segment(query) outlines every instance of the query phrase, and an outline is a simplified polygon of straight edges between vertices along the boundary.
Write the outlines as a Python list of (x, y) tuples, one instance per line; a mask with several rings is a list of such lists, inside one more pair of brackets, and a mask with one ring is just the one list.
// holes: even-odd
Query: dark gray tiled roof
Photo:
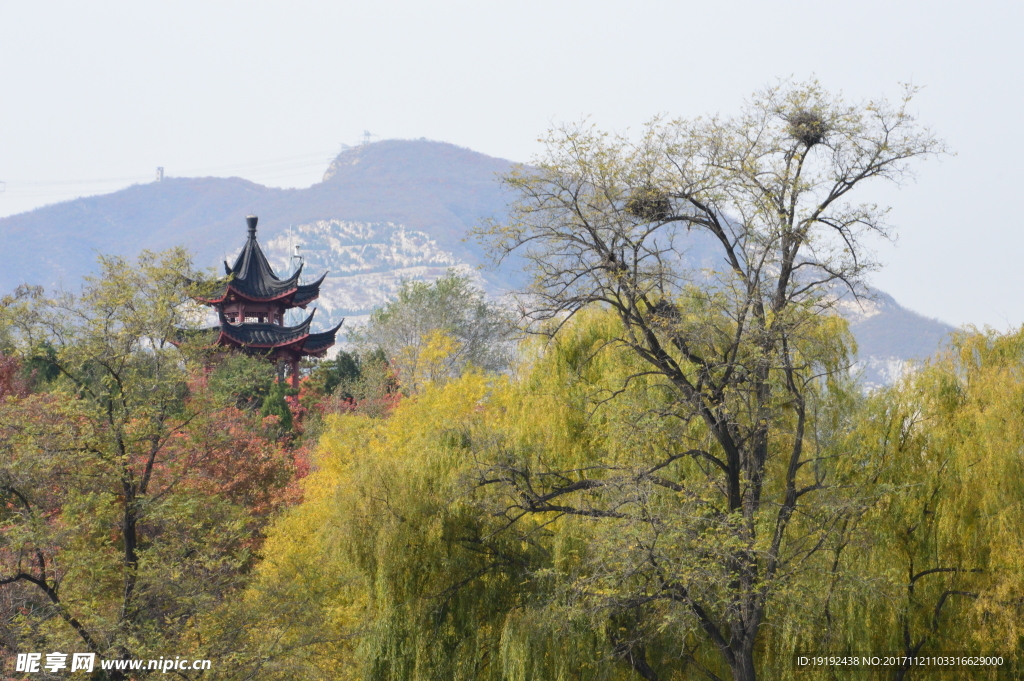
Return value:
[(277, 278), (258, 243), (254, 228), (250, 233), (246, 243), (232, 267), (225, 264), (228, 275), (234, 275), (228, 286), (247, 298), (258, 299), (270, 299), (278, 297), (298, 288), (299, 277), (302, 270), (301, 265), (291, 277), (283, 280)]
[(273, 347), (290, 344), (300, 340), (309, 335), (309, 329), (315, 310), (303, 322), (295, 326), (287, 327), (269, 323), (248, 323), (235, 325), (230, 323), (221, 315), (221, 323), (217, 330), (232, 341), (244, 346)]
[(309, 329), (315, 313), (315, 309), (303, 322), (295, 326), (287, 327), (266, 323), (231, 324), (221, 315), (221, 324), (209, 330), (222, 334), (233, 342), (245, 347), (270, 348), (298, 344), (298, 349), (311, 354), (321, 353), (335, 344), (337, 332), (345, 321), (324, 332), (310, 333)]
[(230, 289), (244, 298), (257, 301), (283, 298), (292, 293), (292, 305), (304, 306), (319, 297), (319, 288), (327, 273), (321, 276), (317, 281), (307, 284), (299, 284), (302, 266), (287, 279), (279, 279), (274, 273), (256, 238), (256, 216), (248, 216), (247, 221), (249, 226), (247, 242), (233, 264), (224, 263), (226, 274), (231, 277), (208, 302), (214, 303), (224, 299)]
[(303, 306), (319, 297), (319, 287), (327, 275), (327, 271), (317, 280), (309, 284), (302, 284), (298, 285), (296, 294), (293, 299), (293, 304)]

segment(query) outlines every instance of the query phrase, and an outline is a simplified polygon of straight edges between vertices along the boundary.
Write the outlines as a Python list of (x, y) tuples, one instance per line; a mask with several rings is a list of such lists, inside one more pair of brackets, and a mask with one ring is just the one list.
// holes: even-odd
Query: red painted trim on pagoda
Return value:
[(309, 284), (300, 284), (295, 286), (276, 296), (268, 298), (261, 298), (251, 297), (241, 292), (232, 286), (231, 281), (226, 286), (225, 294), (220, 298), (215, 299), (195, 298), (200, 302), (211, 305), (227, 302), (227, 296), (229, 292), (234, 294), (244, 301), (265, 303), (279, 301), (297, 293), (300, 287), (312, 288), (313, 295), (307, 298), (302, 298), (300, 302), (290, 301), (303, 308), (311, 302), (319, 298), (320, 293), (319, 288), (329, 272), (325, 272), (320, 278)]
[[(197, 298), (200, 302), (212, 305), (226, 302), (230, 302), (227, 298), (228, 292), (233, 293), (236, 297), (248, 302), (275, 302), (294, 295), (298, 291), (298, 287), (289, 290), (284, 293), (274, 297), (268, 298), (257, 298), (246, 295), (235, 289), (229, 284), (223, 297), (216, 299), (211, 299)], [(303, 299), (303, 304), (307, 304), (319, 297), (319, 291), (314, 296), (308, 299)]]

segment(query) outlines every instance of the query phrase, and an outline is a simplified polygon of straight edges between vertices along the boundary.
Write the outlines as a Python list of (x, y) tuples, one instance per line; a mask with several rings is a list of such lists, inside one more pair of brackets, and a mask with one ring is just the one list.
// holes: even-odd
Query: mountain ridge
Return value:
[[(471, 276), (492, 295), (524, 284), (523, 268), (514, 260), (489, 269), (483, 247), (465, 235), (483, 219), (501, 219), (511, 197), (498, 179), (516, 164), (447, 143), (419, 140), (386, 140), (344, 150), (328, 165), (321, 182), (304, 189), (269, 188), (240, 178), (167, 178), (158, 182), (135, 185), (110, 194), (76, 199), (0, 219), (0, 252), (5, 253), (5, 267), (0, 269), (0, 288), (10, 290), (24, 282), (54, 288), (94, 271), (97, 253), (132, 257), (143, 249), (160, 250), (179, 244), (191, 248), (199, 267), (216, 267), (242, 246), (245, 233), (244, 214), (260, 215), (260, 238), (274, 267), (286, 272), (296, 245), (308, 260), (305, 271), (314, 276), (331, 269), (322, 291), (318, 325), (334, 324), (343, 317), (362, 316), (391, 297), (404, 279), (432, 280), (452, 268)], [(848, 305), (844, 311), (857, 340), (866, 383), (887, 383), (905, 369), (906, 363), (930, 355), (954, 327), (904, 309), (890, 295), (877, 291), (858, 311)]]

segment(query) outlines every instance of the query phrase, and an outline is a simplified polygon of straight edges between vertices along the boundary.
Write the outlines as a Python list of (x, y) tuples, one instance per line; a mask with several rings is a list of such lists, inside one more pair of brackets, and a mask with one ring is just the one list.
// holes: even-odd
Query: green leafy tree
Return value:
[(337, 396), (343, 399), (354, 399), (350, 387), (359, 380), (362, 374), (360, 357), (356, 354), (344, 351), (340, 351), (334, 358), (321, 361), (316, 364), (304, 385), (311, 393), (319, 397), (332, 396), (340, 392)]
[(277, 417), (277, 424), (280, 429), (285, 432), (291, 431), (293, 426), (293, 419), (291, 411), (285, 398), (286, 394), (284, 384), (278, 382), (272, 384), (269, 391), (262, 404), (260, 415), (265, 418), (269, 416)]
[(250, 410), (260, 410), (271, 391), (276, 379), (276, 371), (274, 365), (265, 358), (250, 356), (240, 352), (232, 352), (221, 358), (212, 357), (213, 367), (208, 380), (209, 386), (215, 397), (225, 403), (234, 403), (237, 407)]
[(470, 366), (489, 371), (500, 371), (508, 368), (511, 359), (513, 330), (508, 313), (499, 306), (486, 300), (482, 292), (475, 288), (468, 278), (451, 272), (432, 283), (407, 281), (403, 283), (395, 300), (374, 311), (365, 327), (351, 331), (349, 337), (363, 354), (381, 350), (395, 371), (404, 389), (415, 392), (426, 382), (454, 377)]
[[(43, 393), (6, 399), (0, 406), (0, 491), (5, 515), (0, 540), (0, 584), (11, 610), (5, 611), (6, 640), (30, 649), (88, 650), (105, 657), (158, 657), (175, 651), (197, 613), (208, 610), (243, 583), (265, 522), (288, 495), (295, 467), (289, 452), (264, 436), (256, 418), (218, 399), (186, 370), (191, 348), (177, 348), (168, 341), (199, 325), (203, 313), (191, 303), (196, 277), (183, 250), (142, 254), (135, 264), (116, 258), (101, 258), (101, 275), (87, 280), (79, 295), (66, 293), (38, 304), (18, 321), (16, 341), (29, 356), (44, 342), (54, 349), (47, 359), (60, 371)], [(109, 678), (125, 678), (115, 670)]]

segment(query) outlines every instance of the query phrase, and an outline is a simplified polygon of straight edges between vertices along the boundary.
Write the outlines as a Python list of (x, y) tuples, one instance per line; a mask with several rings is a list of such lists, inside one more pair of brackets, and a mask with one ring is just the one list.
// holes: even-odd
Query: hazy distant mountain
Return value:
[(78, 199), (0, 219), (0, 248), (5, 255), (5, 268), (0, 274), (0, 289), (9, 289), (22, 282), (53, 285), (62, 280), (70, 284), (93, 268), (97, 252), (133, 255), (143, 248), (160, 249), (184, 243), (195, 252), (197, 263), (213, 265), (240, 247), (246, 235), (244, 217), (248, 212), (260, 216), (259, 231), (261, 241), (275, 237), (291, 226), (334, 220), (371, 223), (390, 222), (427, 235), (461, 260), (480, 260), (482, 250), (474, 243), (461, 241), (479, 218), (500, 214), (507, 200), (496, 177), (509, 170), (511, 163), (445, 143), (394, 140), (352, 148), (340, 154), (328, 170), (323, 182), (306, 189), (288, 190), (268, 188), (237, 178), (166, 178), (161, 182), (136, 185), (111, 194)]
[[(245, 214), (259, 215), (259, 237), (273, 265), (282, 272), (291, 270), (295, 245), (300, 247), (309, 276), (331, 271), (322, 288), (317, 321), (321, 326), (343, 317), (362, 316), (391, 297), (402, 279), (432, 280), (451, 267), (470, 274), (494, 295), (523, 282), (521, 270), (515, 262), (498, 270), (477, 268), (485, 262), (482, 248), (465, 235), (484, 218), (502, 217), (508, 200), (498, 180), (513, 164), (449, 144), (425, 141), (389, 140), (347, 149), (330, 164), (322, 182), (306, 189), (283, 190), (264, 187), (238, 178), (170, 178), (105, 195), (79, 199), (0, 219), (0, 251), (3, 255), (0, 290), (9, 290), (21, 283), (76, 286), (81, 276), (93, 270), (97, 253), (133, 256), (142, 249), (158, 250), (183, 243), (194, 252), (199, 266), (217, 266), (222, 259), (230, 259), (245, 242)], [(871, 302), (843, 306), (859, 342), (865, 381), (876, 384), (892, 379), (908, 361), (930, 355), (952, 328), (904, 309), (886, 294), (878, 294)]]
[(905, 372), (912, 361), (926, 359), (940, 347), (954, 329), (951, 325), (918, 314), (899, 305), (889, 294), (873, 289), (870, 298), (858, 302), (844, 301), (842, 312), (849, 321), (858, 345), (859, 369), (865, 382), (871, 385), (883, 385), (891, 382)]

